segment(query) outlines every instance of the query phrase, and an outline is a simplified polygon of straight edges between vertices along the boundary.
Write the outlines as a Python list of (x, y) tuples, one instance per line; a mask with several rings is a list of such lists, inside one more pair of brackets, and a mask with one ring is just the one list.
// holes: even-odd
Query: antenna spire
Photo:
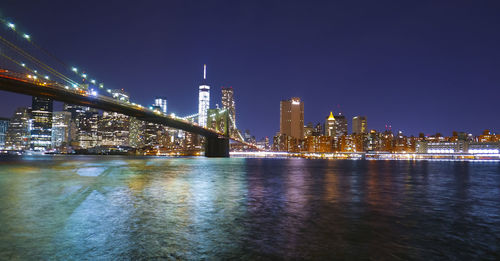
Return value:
[(203, 79), (206, 80), (206, 64), (204, 64), (204, 74)]

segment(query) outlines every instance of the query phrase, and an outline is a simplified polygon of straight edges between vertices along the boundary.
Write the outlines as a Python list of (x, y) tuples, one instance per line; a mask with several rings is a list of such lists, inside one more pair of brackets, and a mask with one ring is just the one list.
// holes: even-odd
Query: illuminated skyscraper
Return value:
[(32, 119), (31, 136), (31, 149), (36, 150), (45, 150), (51, 147), (52, 139), (52, 120), (53, 102), (51, 99), (33, 96), (32, 101), (32, 110), (31, 115)]
[(161, 108), (161, 110), (163, 113), (167, 113), (167, 101), (165, 97), (156, 97), (155, 99), (154, 106), (157, 106)]
[(325, 121), (324, 131), (325, 136), (329, 136), (330, 137), (335, 136), (336, 125), (335, 118), (333, 115), (333, 112), (330, 112), (329, 118), (328, 116)]
[(235, 126), (236, 123), (234, 94), (233, 88), (231, 87), (226, 87), (228, 88), (222, 87), (222, 103), (223, 109), (227, 109), (231, 118), (232, 118)]
[(210, 86), (206, 84), (206, 65), (204, 65), (204, 69), (203, 82), (199, 87), (199, 103), (198, 120), (198, 124), (203, 127), (207, 127), (207, 115), (209, 107), (210, 101)]
[(6, 135), (10, 120), (6, 118), (0, 118), (0, 149), (2, 149), (5, 147)]
[(340, 137), (348, 134), (348, 125), (347, 120), (344, 115), (343, 116), (340, 112), (336, 117), (335, 115), (335, 135), (337, 138), (341, 138)]
[(355, 116), (357, 117), (353, 117), (352, 124), (352, 133), (355, 134), (366, 134), (367, 132), (367, 120), (365, 116)]
[(17, 109), (12, 117), (7, 130), (6, 137), (6, 143), (5, 147), (15, 150), (24, 150), (28, 149), (29, 145), (30, 133), (30, 116), (29, 111), (26, 107), (21, 107)]
[(69, 141), (70, 136), (71, 116), (71, 112), (66, 111), (53, 112), (52, 129), (52, 148), (56, 148), (69, 145), (70, 139)]
[(292, 137), (296, 139), (302, 139), (304, 136), (304, 105), (299, 98), (294, 97), (289, 100), (284, 100), (280, 102), (280, 134), (284, 134), (288, 136)]

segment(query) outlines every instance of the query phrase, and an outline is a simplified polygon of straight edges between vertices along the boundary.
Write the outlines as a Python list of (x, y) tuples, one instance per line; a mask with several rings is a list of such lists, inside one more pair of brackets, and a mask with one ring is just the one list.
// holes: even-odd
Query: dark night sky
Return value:
[[(356, 115), (367, 115), (369, 128), (382, 130), (387, 123), (408, 134), (441, 132), (448, 135), (454, 130), (479, 133), (484, 129), (500, 132), (499, 108), (500, 81), (500, 5), (497, 1), (202, 1), (31, 1), (3, 0), (0, 13), (28, 31), (36, 42), (69, 64), (78, 66), (105, 83), (108, 88), (123, 88), (131, 94), (133, 100), (148, 105), (157, 94), (169, 99), (169, 111), (184, 115), (197, 112), (197, 95), (204, 62), (208, 65), (208, 78), (212, 87), (211, 107), (220, 102), (220, 86), (232, 86), (235, 90), (238, 128), (250, 130), (257, 138), (274, 135), (279, 128), (279, 100), (297, 96), (305, 102), (305, 122), (322, 122), (332, 109), (336, 114), (339, 109), (350, 118)], [(16, 107), (30, 105), (30, 97), (1, 92), (0, 116), (10, 117)]]

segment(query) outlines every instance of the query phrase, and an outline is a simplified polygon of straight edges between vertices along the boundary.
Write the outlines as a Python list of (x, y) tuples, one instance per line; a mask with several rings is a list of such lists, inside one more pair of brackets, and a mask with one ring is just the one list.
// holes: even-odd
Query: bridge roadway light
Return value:
[(21, 66), (24, 67), (26, 66), (25, 63), (21, 63)]
[(74, 72), (78, 72), (78, 69), (76, 67), (72, 67), (72, 71)]
[(25, 39), (30, 40), (30, 35), (28, 34), (23, 34), (23, 36)]
[(8, 25), (8, 27), (14, 30), (15, 30), (15, 24), (14, 24), (10, 22), (6, 25)]
[(83, 78), (87, 78), (87, 74), (83, 74), (81, 75)]
[(92, 84), (95, 84), (96, 82), (93, 78), (91, 81)]

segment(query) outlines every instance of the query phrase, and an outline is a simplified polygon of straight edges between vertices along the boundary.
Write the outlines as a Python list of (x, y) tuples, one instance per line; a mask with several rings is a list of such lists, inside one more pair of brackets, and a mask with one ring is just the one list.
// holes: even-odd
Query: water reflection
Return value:
[(438, 258), (453, 259), (496, 258), (500, 250), (500, 180), (498, 163), (455, 162), (341, 161), (290, 159), (237, 159), (88, 157), (54, 157), (0, 158), (0, 252), (5, 259), (134, 259), (142, 258), (191, 259), (265, 259), (286, 258), (313, 259), (429, 259)]

